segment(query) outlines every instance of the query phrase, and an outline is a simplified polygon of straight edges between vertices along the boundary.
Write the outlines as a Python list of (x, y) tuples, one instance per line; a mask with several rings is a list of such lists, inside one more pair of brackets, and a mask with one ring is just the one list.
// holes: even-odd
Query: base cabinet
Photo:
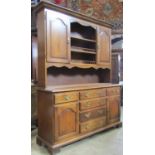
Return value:
[(42, 143), (48, 147), (51, 151), (62, 146), (92, 135), (100, 131), (116, 126), (120, 124), (120, 85), (106, 84), (102, 83), (99, 85), (93, 85), (89, 84), (85, 85), (67, 86), (52, 87), (49, 89), (43, 89), (38, 90), (38, 114), (39, 122), (37, 142)]
[(77, 102), (72, 102), (70, 103), (66, 103), (61, 105), (55, 106), (54, 110), (55, 112), (55, 140), (57, 141), (65, 138), (72, 137), (78, 134), (79, 132), (78, 118), (79, 116), (78, 111), (79, 107)]

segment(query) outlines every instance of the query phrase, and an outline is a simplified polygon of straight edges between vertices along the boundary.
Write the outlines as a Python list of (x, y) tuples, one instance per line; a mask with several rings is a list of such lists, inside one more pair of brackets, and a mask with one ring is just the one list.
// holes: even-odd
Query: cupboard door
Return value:
[(70, 26), (69, 19), (67, 15), (63, 15), (63, 14), (48, 10), (46, 13), (46, 18), (47, 22), (46, 24), (47, 44), (46, 49), (47, 47), (47, 62), (56, 62), (69, 63), (70, 59), (70, 44), (69, 46), (70, 38)]
[(98, 43), (97, 60), (98, 64), (107, 65), (111, 63), (111, 58), (110, 60), (111, 54), (111, 30), (107, 28), (103, 27), (99, 27), (98, 30)]
[(62, 104), (55, 106), (55, 139), (56, 141), (59, 140), (66, 138), (71, 137), (79, 133), (79, 108), (78, 103), (74, 102), (72, 102), (68, 103)]
[(108, 106), (108, 123), (113, 123), (119, 121), (120, 117), (120, 96), (114, 96), (107, 99), (109, 100), (107, 100)]

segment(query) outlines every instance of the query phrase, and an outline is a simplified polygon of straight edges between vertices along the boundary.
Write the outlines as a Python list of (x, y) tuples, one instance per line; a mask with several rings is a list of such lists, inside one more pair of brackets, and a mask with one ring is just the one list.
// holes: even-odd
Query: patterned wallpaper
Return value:
[(113, 24), (113, 30), (121, 30), (122, 32), (123, 26), (123, 2), (120, 2), (120, 0), (47, 0), (54, 3), (57, 1), (62, 2), (57, 5), (59, 5), (70, 8), (71, 9), (75, 11), (77, 11), (85, 14), (89, 16), (92, 16), (99, 19), (102, 19), (112, 24)]
[(80, 11), (83, 13), (88, 15), (89, 16), (93, 16), (99, 18), (97, 19), (102, 19), (109, 22), (113, 24), (113, 29), (123, 29), (123, 3), (118, 0), (81, 0), (80, 7)]

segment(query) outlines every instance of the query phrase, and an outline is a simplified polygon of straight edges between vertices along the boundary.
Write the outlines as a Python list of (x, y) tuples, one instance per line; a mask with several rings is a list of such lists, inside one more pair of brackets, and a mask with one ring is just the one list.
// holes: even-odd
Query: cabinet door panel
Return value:
[(113, 123), (119, 121), (120, 115), (120, 96), (115, 96), (108, 98), (107, 102), (108, 104), (108, 121), (109, 123)]
[(111, 58), (110, 60), (111, 54), (111, 30), (107, 28), (101, 27), (99, 27), (98, 32), (98, 64), (107, 64), (111, 63)]
[(68, 63), (70, 58), (69, 53), (70, 52), (69, 47), (69, 41), (70, 29), (70, 25), (69, 21), (68, 16), (64, 15), (60, 13), (57, 13), (53, 11), (48, 11), (46, 12), (47, 24), (46, 22), (47, 26), (47, 62), (59, 62)]
[(73, 103), (60, 104), (62, 105), (55, 106), (55, 139), (58, 140), (65, 138), (67, 138), (75, 135), (78, 134), (79, 130), (78, 125), (79, 127), (79, 118), (78, 120), (79, 116), (78, 111), (79, 108), (77, 103), (75, 102), (71, 102)]

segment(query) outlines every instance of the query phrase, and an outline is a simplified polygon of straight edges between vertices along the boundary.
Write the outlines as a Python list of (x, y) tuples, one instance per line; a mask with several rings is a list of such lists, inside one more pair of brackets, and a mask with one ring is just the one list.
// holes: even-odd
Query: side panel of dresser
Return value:
[(46, 85), (47, 77), (46, 62), (46, 28), (45, 26), (46, 24), (44, 20), (45, 14), (44, 10), (40, 11), (37, 15), (37, 29), (38, 45), (38, 86), (44, 87)]
[(53, 103), (52, 94), (49, 92), (42, 91), (38, 91), (38, 104), (37, 108), (38, 116), (38, 134), (39, 138), (40, 138), (47, 142), (47, 143), (52, 144), (54, 139), (53, 140), (54, 129), (53, 131), (54, 127), (54, 109), (52, 105)]
[(107, 88), (107, 112), (108, 112), (107, 114), (108, 124), (115, 123), (115, 122), (119, 122), (120, 120), (120, 87), (110, 87), (112, 88)]

